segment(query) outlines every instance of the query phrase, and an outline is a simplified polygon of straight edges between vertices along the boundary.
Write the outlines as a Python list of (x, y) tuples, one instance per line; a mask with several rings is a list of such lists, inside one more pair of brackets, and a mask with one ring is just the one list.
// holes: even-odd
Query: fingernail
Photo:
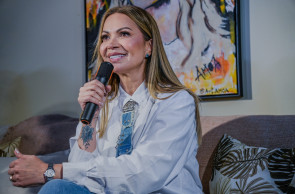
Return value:
[(18, 149), (16, 148), (15, 147), (15, 151), (18, 155), (20, 153)]
[(104, 104), (101, 102), (99, 102), (99, 106), (102, 107), (103, 107)]

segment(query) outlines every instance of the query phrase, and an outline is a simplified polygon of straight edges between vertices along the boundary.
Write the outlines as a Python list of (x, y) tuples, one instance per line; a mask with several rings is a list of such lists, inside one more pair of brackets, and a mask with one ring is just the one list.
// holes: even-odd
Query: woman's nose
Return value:
[(112, 37), (108, 40), (110, 41), (107, 41), (107, 49), (111, 49), (116, 48), (119, 46), (119, 43), (116, 37)]

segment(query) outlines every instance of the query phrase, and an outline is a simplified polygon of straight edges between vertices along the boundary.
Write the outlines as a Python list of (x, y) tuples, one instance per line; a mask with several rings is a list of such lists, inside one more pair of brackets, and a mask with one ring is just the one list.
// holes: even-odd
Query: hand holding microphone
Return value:
[(81, 122), (85, 124), (90, 124), (97, 109), (99, 103), (101, 103), (101, 102), (104, 97), (105, 91), (105, 87), (110, 79), (113, 72), (113, 66), (111, 63), (107, 62), (103, 62), (98, 70), (96, 74), (95, 79), (99, 81), (99, 82), (93, 80), (85, 84), (80, 90), (79, 96), (78, 100), (83, 110), (80, 117)]

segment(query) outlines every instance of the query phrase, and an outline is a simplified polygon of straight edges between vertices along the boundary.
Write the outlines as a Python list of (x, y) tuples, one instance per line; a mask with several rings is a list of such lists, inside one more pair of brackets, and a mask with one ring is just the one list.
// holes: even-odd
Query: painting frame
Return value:
[[(232, 88), (221, 88), (210, 86), (212, 87), (205, 88), (194, 86), (194, 88), (202, 88), (195, 92), (201, 100), (205, 100), (232, 99), (241, 98), (243, 95), (242, 88), (241, 55), (240, 40), (241, 42), (240, 27), (240, 5), (238, 0), (228, 0), (234, 4), (234, 9), (231, 14), (227, 14), (232, 18), (225, 18), (231, 21), (230, 34), (232, 40), (234, 40), (232, 54), (234, 63), (232, 68), (231, 77), (227, 76), (226, 78), (232, 79), (228, 83), (232, 84)], [(93, 57), (94, 47), (96, 39), (95, 35), (99, 34), (98, 33), (99, 24), (104, 12), (110, 7), (112, 0), (106, 0), (102, 1), (96, 0), (84, 0), (85, 10), (85, 26), (86, 48), (86, 81), (90, 81), (94, 66), (95, 63), (92, 57)], [(213, 69), (216, 71), (216, 67), (212, 68), (212, 61), (211, 62), (202, 64), (202, 66), (196, 66), (196, 71), (190, 80), (194, 80), (187, 84), (185, 80), (181, 80), (181, 76), (179, 72), (176, 72), (177, 76), (179, 77), (183, 84), (190, 88), (190, 84), (198, 82), (202, 83), (206, 81), (211, 81), (210, 78), (214, 73)], [(221, 7), (222, 5), (218, 3), (225, 1), (211, 0), (217, 7)], [(91, 6), (96, 7), (96, 11), (93, 15), (91, 12)], [(214, 58), (214, 54), (213, 56), (214, 62), (222, 67), (219, 63), (218, 58)], [(97, 25), (96, 28), (90, 27), (90, 23)], [(220, 80), (222, 76), (218, 75)], [(124, 1), (129, 3), (132, 1)], [(89, 2), (93, 4), (90, 6)], [(196, 0), (197, 3), (200, 0)], [(159, 0), (154, 2), (160, 2)]]
[(237, 80), (236, 85), (237, 89), (236, 93), (220, 94), (207, 95), (203, 96), (199, 96), (200, 98), (201, 99), (206, 101), (224, 99), (224, 100), (239, 99), (243, 97), (243, 92), (242, 73), (241, 53), (241, 24), (240, 11), (241, 7), (240, 2), (239, 0), (234, 0), (235, 4), (234, 17), (235, 26), (234, 24), (235, 44), (235, 49), (236, 71), (236, 78)]

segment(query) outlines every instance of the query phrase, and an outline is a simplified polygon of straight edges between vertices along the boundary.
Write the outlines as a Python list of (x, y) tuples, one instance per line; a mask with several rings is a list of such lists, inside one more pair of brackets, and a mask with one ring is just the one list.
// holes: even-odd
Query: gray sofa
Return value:
[[(197, 158), (200, 165), (200, 175), (203, 185), (204, 193), (209, 193), (209, 181), (212, 174), (212, 165), (213, 159), (219, 140), (225, 133), (249, 145), (271, 148), (295, 148), (295, 115), (251, 115), (249, 116), (205, 116), (201, 117), (201, 122), (203, 129), (203, 142), (198, 151)], [(26, 120), (13, 127), (8, 128), (1, 140), (0, 143), (4, 140), (12, 139), (20, 135), (24, 137), (19, 148), (21, 152), (29, 154), (36, 154), (43, 160), (47, 162), (52, 162), (59, 163), (67, 160), (67, 156), (69, 152), (69, 146), (68, 139), (75, 134), (75, 131), (78, 120), (77, 118), (72, 118), (62, 115), (42, 115), (44, 116), (33, 117)], [(0, 158), (0, 177), (1, 181), (0, 189), (0, 193), (37, 193), (41, 186), (22, 188), (13, 187), (9, 181), (9, 177), (7, 174), (8, 164), (16, 158)], [(36, 146), (37, 148), (31, 149), (30, 146)]]

